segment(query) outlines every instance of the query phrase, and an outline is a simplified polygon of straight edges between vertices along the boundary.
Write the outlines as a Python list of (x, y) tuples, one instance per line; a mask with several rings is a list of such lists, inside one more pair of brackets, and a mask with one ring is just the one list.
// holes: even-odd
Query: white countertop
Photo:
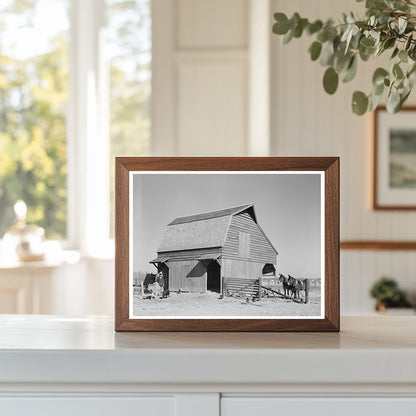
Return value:
[(341, 318), (341, 333), (335, 333), (115, 333), (112, 319), (105, 317), (66, 318), (55, 316), (42, 316), (2, 315), (0, 319), (0, 383), (104, 383), (175, 384), (246, 383), (258, 384), (295, 383), (382, 383), (408, 383), (416, 386), (416, 316), (391, 316), (347, 317)]

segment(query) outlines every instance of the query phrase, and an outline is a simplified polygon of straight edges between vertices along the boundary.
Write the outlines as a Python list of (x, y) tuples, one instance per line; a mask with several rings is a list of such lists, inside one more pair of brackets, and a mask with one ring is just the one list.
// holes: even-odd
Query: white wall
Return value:
[[(321, 81), (324, 69), (309, 60), (307, 49), (311, 42), (310, 38), (295, 39), (289, 45), (281, 46), (279, 37), (271, 35), (272, 11), (298, 12), (312, 18), (338, 17), (342, 12), (363, 7), (351, 0), (269, 0), (243, 0), (153, 0), (154, 55), (153, 60), (153, 112), (152, 151), (154, 155), (212, 156), (268, 155), (270, 146), (272, 155), (287, 156), (339, 155), (341, 159), (341, 239), (355, 240), (364, 239), (416, 239), (416, 212), (375, 212), (370, 209), (371, 181), (371, 116), (357, 117), (350, 110), (351, 93), (356, 89), (369, 90), (373, 64), (359, 64), (359, 77), (351, 83), (342, 85), (332, 98), (324, 93)], [(341, 256), (341, 310), (343, 314), (371, 313), (373, 303), (367, 294), (371, 283), (383, 274), (388, 274), (396, 278), (402, 286), (416, 297), (416, 257), (414, 252), (400, 252), (342, 251)], [(113, 314), (113, 263), (97, 260), (88, 264), (88, 278), (81, 288), (89, 294), (81, 294), (81, 300), (87, 298), (87, 308), (78, 304), (60, 305), (60, 312)]]
[[(372, 164), (371, 142), (372, 126), (370, 115), (359, 117), (352, 114), (350, 107), (352, 92), (357, 88), (370, 93), (372, 70), (376, 67), (377, 62), (359, 64), (357, 79), (348, 84), (342, 84), (334, 96), (327, 95), (322, 88), (322, 76), (325, 69), (315, 62), (311, 63), (307, 50), (312, 40), (307, 37), (295, 39), (288, 45), (282, 45), (278, 36), (272, 36), (272, 75), (271, 146), (273, 155), (286, 156), (307, 156), (328, 155), (341, 156), (341, 240), (416, 240), (416, 212), (373, 212), (370, 207)], [(361, 251), (341, 251), (341, 310), (343, 314), (371, 313), (373, 302), (368, 296), (368, 290), (374, 280), (386, 273), (396, 278), (404, 289), (416, 296), (416, 281), (415, 252)], [(310, 19), (342, 16), (341, 12), (353, 10), (363, 10), (363, 6), (350, 0), (272, 0), (272, 11), (282, 11), (290, 14), (296, 11)]]
[[(153, 0), (153, 50), (152, 75), (153, 79), (152, 102), (152, 155), (211, 156), (243, 156), (250, 152), (254, 154), (268, 149), (269, 142), (268, 99), (268, 90), (269, 48), (269, 0)], [(256, 60), (258, 70), (252, 71), (250, 57)], [(258, 139), (255, 144), (251, 143), (254, 130)], [(262, 25), (252, 23), (253, 16)], [(256, 102), (256, 112), (250, 104)], [(258, 16), (253, 11), (253, 7), (260, 12)], [(262, 40), (253, 46), (254, 39)], [(257, 27), (253, 34), (249, 27)]]

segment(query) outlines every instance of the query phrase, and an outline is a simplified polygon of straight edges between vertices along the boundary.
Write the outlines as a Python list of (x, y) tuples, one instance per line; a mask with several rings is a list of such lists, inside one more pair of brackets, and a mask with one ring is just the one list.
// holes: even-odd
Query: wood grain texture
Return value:
[[(235, 331), (244, 332), (261, 331), (265, 332), (278, 331), (339, 331), (339, 161), (338, 157), (307, 157), (287, 158), (283, 157), (229, 158), (187, 158), (171, 157), (135, 158), (116, 158), (116, 250), (115, 283), (116, 296), (115, 301), (115, 331)], [(129, 175), (129, 171), (290, 171), (325, 171), (325, 319), (179, 319), (129, 319)]]
[[(373, 152), (372, 156), (373, 160), (373, 175), (372, 179), (373, 191), (372, 195), (373, 209), (376, 210), (411, 211), (416, 210), (416, 205), (409, 206), (393, 205), (381, 205), (378, 201), (378, 193), (377, 180), (379, 168), (378, 163), (378, 132), (379, 134), (378, 121), (379, 113), (382, 111), (387, 111), (385, 106), (379, 106), (373, 113), (372, 126), (373, 124)], [(401, 109), (401, 112), (416, 112), (416, 106), (406, 106)]]
[(388, 250), (392, 251), (399, 250), (416, 250), (416, 241), (390, 241), (364, 240), (356, 241), (350, 240), (352, 241), (342, 241), (339, 247), (343, 250)]

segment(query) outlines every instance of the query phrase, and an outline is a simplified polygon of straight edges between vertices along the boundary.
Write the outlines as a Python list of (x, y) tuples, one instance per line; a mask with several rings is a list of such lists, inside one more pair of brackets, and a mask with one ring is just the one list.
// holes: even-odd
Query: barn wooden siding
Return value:
[[(263, 264), (270, 263), (276, 265), (277, 257), (276, 253), (262, 231), (252, 218), (249, 213), (243, 211), (243, 213), (235, 215), (232, 218), (223, 248), (223, 259), (233, 259), (244, 260), (252, 262), (258, 262)], [(241, 252), (240, 245), (240, 233), (249, 233), (249, 245), (250, 245), (247, 258), (241, 257), (241, 254), (247, 254), (246, 249)]]
[(169, 260), (169, 289), (173, 291), (183, 290), (184, 291), (188, 291), (194, 293), (204, 293), (207, 289), (207, 268), (202, 262), (196, 259), (192, 260), (173, 260)]
[(257, 279), (261, 278), (262, 274), (262, 270), (265, 264), (264, 262), (256, 262), (244, 260), (222, 259), (221, 264), (222, 264), (221, 275), (228, 278), (236, 278)]

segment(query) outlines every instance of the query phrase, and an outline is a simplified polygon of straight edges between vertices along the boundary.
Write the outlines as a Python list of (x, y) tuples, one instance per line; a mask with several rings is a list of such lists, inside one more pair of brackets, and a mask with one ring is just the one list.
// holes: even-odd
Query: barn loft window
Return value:
[(250, 256), (250, 234), (246, 232), (239, 232), (239, 257), (244, 258), (249, 258)]

